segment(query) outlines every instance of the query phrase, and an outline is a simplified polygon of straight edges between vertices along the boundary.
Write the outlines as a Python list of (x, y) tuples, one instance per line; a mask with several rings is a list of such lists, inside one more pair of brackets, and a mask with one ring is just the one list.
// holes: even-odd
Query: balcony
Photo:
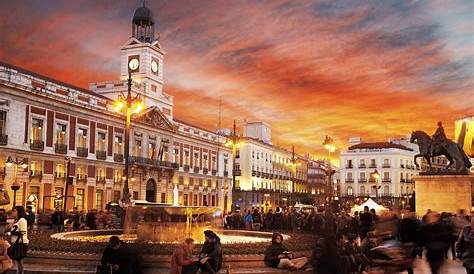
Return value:
[(354, 180), (352, 179), (346, 179), (345, 182), (348, 183), (354, 183)]
[(157, 168), (177, 169), (179, 166), (178, 164), (166, 161), (161, 161), (148, 158), (144, 157), (131, 156), (130, 158), (129, 156), (129, 163), (132, 164)]
[(374, 183), (377, 181), (373, 178), (369, 178), (369, 183)]
[(190, 168), (190, 166), (186, 164), (184, 166), (183, 164), (183, 169), (185, 172), (189, 172)]
[(86, 182), (87, 180), (87, 176), (84, 174), (77, 174), (76, 177), (76, 182)]
[(122, 184), (122, 178), (114, 178), (113, 182), (115, 183), (113, 184)]
[(96, 179), (97, 183), (101, 183), (104, 184), (106, 180), (105, 176), (96, 176)]
[(257, 171), (253, 170), (252, 172), (252, 176), (256, 176), (257, 175)]
[(233, 171), (233, 175), (237, 176), (241, 176), (241, 170), (239, 169), (234, 169)]
[(195, 166), (193, 170), (194, 173), (199, 173), (200, 168), (197, 166)]
[(57, 179), (64, 179), (65, 177), (65, 173), (63, 172), (55, 172), (54, 174), (54, 178)]
[(383, 180), (382, 181), (387, 183), (391, 182), (391, 178), (383, 178)]
[(389, 164), (383, 164), (382, 167), (385, 168), (389, 168), (392, 166)]
[(42, 177), (42, 171), (40, 170), (30, 170), (30, 171), (29, 175), (30, 179), (35, 179), (33, 178), (41, 179)]
[(123, 154), (114, 153), (113, 158), (114, 158), (114, 162), (123, 162), (124, 158)]
[(216, 175), (217, 174), (217, 170), (213, 169), (211, 172), (212, 175)]
[(414, 181), (411, 179), (406, 179), (405, 182), (407, 183), (411, 183)]
[(229, 173), (227, 170), (225, 171), (224, 172), (224, 177), (228, 177)]
[(401, 168), (405, 168), (405, 167), (402, 163), (400, 166)]
[(7, 145), (8, 143), (8, 135), (2, 134), (0, 134), (0, 145)]
[(402, 183), (405, 183), (407, 181), (404, 179), (400, 179), (401, 184)]
[(106, 151), (98, 151), (100, 150), (96, 151), (96, 158), (99, 160), (106, 160)]
[(367, 179), (365, 178), (359, 178), (358, 182), (361, 183), (366, 183), (367, 181)]
[(43, 151), (44, 149), (44, 141), (40, 140), (32, 140), (30, 145), (30, 149), (32, 150), (39, 151)]
[(207, 175), (209, 171), (208, 168), (203, 168), (203, 174)]
[(84, 147), (77, 147), (76, 150), (77, 156), (82, 157), (88, 157), (88, 148)]
[(55, 143), (55, 153), (62, 154), (67, 154), (67, 152), (68, 146), (65, 144), (61, 144), (57, 143), (56, 145)]
[(352, 169), (353, 167), (352, 163), (351, 165), (346, 165), (345, 168), (348, 169)]
[(366, 165), (365, 164), (361, 164), (360, 163), (359, 168), (366, 168)]

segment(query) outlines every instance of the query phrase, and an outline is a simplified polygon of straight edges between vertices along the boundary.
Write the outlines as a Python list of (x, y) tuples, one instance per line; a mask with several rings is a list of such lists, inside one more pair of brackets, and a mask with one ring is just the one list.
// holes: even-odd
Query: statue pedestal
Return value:
[(426, 213), (428, 209), (439, 212), (446, 212), (457, 213), (460, 209), (464, 209), (468, 212), (470, 212), (472, 207), (472, 193), (474, 181), (474, 175), (422, 175), (420, 176), (413, 177), (415, 184), (415, 198), (416, 214), (421, 217)]

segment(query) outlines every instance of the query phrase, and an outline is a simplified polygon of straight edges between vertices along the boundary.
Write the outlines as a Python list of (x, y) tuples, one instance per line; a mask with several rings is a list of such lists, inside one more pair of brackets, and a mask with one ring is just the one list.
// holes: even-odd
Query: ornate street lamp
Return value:
[(326, 171), (328, 179), (327, 187), (328, 186), (329, 203), (330, 205), (333, 199), (333, 189), (332, 182), (331, 178), (332, 174), (331, 155), (331, 153), (335, 152), (336, 148), (334, 144), (334, 141), (330, 136), (326, 135), (324, 140), (322, 144), (324, 148), (328, 151), (328, 167)]
[(301, 166), (301, 163), (297, 163), (297, 160), (295, 156), (294, 146), (292, 146), (292, 157), (290, 163), (288, 164), (291, 168), (292, 174), (292, 186), (290, 194), (290, 199), (289, 203), (290, 207), (293, 201), (292, 197), (294, 192), (294, 186), (295, 186), (294, 182), (296, 174), (296, 168), (297, 166)]
[(378, 185), (378, 183), (380, 176), (380, 175), (376, 168), (374, 171), (375, 172), (370, 173), (370, 175), (375, 181), (375, 185), (373, 187), (375, 188), (376, 194), (376, 200), (378, 200), (378, 190), (382, 187)]
[(16, 192), (20, 189), (20, 185), (17, 181), (17, 170), (19, 165), (22, 169), (26, 169), (28, 166), (28, 159), (26, 158), (21, 159), (17, 158), (16, 157), (14, 161), (10, 155), (5, 163), (5, 165), (8, 167), (14, 166), (14, 180), (11, 185), (11, 189), (13, 190), (14, 194), (13, 207), (17, 206), (16, 205)]
[(140, 113), (144, 109), (144, 105), (142, 100), (139, 95), (132, 96), (131, 91), (132, 82), (131, 73), (129, 72), (127, 83), (128, 87), (126, 96), (122, 91), (121, 93), (114, 103), (114, 107), (115, 111), (119, 112), (124, 114), (125, 119), (124, 154), (125, 159), (124, 180), (122, 202), (127, 205), (130, 201), (129, 188), (129, 156), (130, 134), (131, 115)]

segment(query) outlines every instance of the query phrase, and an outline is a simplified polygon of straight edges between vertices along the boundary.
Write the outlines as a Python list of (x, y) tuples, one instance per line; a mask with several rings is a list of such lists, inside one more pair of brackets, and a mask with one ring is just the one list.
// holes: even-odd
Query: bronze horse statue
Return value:
[[(462, 173), (466, 173), (468, 167), (469, 169), (472, 165), (464, 151), (457, 144), (451, 140), (447, 139), (445, 146), (443, 146), (433, 141), (429, 135), (423, 131), (415, 131), (411, 133), (410, 143), (416, 143), (419, 148), (419, 154), (414, 155), (414, 161), (417, 167), (420, 165), (417, 162), (417, 158), (421, 157), (425, 158), (428, 163), (431, 171), (431, 158), (438, 156), (445, 156), (449, 162), (445, 170), (448, 170), (454, 163), (456, 172)], [(431, 146), (435, 146), (432, 149)]]

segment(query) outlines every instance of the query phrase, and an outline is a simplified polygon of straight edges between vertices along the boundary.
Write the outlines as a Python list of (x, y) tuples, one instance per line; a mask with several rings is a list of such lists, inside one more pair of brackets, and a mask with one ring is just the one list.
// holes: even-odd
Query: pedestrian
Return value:
[(363, 240), (366, 236), (369, 231), (370, 231), (373, 224), (374, 219), (374, 215), (369, 212), (369, 208), (368, 206), (364, 206), (364, 211), (363, 213), (359, 215), (360, 221), (360, 238)]
[(183, 244), (177, 247), (172, 256), (171, 261), (171, 269), (170, 274), (194, 274), (198, 271), (199, 265), (197, 264), (197, 260), (194, 260), (192, 255), (194, 248), (194, 240), (188, 237)]
[(252, 217), (253, 223), (253, 227), (252, 229), (256, 231), (260, 231), (262, 227), (262, 217), (258, 209), (255, 209), (253, 212)]
[[(398, 237), (401, 242), (405, 244), (412, 244), (414, 248), (410, 257), (415, 258), (417, 254), (422, 251), (419, 245), (420, 229), (421, 225), (420, 221), (416, 217), (415, 212), (408, 212), (402, 215), (404, 216), (400, 222), (400, 225), (398, 233)], [(414, 274), (413, 266), (408, 266), (407, 269), (408, 274)]]
[(252, 215), (250, 210), (248, 210), (246, 215), (244, 217), (245, 230), (252, 230), (252, 228), (253, 220)]
[(425, 216), (426, 224), (424, 224), (421, 230), (421, 234), (423, 246), (426, 248), (426, 254), (427, 260), (430, 266), (432, 274), (439, 274), (442, 266), (445, 260), (445, 253), (449, 245), (450, 236), (451, 236), (449, 229), (445, 223), (441, 222), (439, 213), (432, 211)]
[(86, 217), (86, 225), (92, 230), (96, 230), (97, 228), (97, 221), (96, 212), (95, 210), (91, 210), (87, 212)]
[(128, 259), (127, 253), (124, 246), (122, 241), (120, 240), (118, 236), (110, 236), (109, 243), (104, 250), (102, 256), (101, 260), (101, 264), (99, 267), (99, 272), (102, 274), (133, 274), (132, 267)]
[(28, 229), (31, 232), (35, 223), (36, 217), (34, 212), (33, 211), (32, 206), (28, 205), (26, 208), (26, 212), (27, 216), (26, 217)]
[(14, 262), (17, 270), (17, 274), (23, 274), (24, 272), (23, 260), (26, 255), (29, 241), (28, 238), (28, 232), (27, 225), (26, 214), (25, 210), (23, 206), (15, 206), (12, 212), (12, 215), (15, 221), (10, 231), (12, 245), (9, 250), (8, 255)]
[(463, 265), (466, 269), (466, 274), (474, 274), (474, 218), (471, 216), (471, 221), (469, 225), (465, 226), (460, 233), (460, 234), (456, 243), (456, 252), (459, 259), (463, 261)]
[(58, 212), (60, 211), (56, 209), (52, 215), (51, 217), (51, 221), (53, 228), (54, 231), (57, 232), (62, 232), (63, 228), (63, 220), (61, 212)]
[(303, 268), (308, 262), (308, 258), (305, 257), (295, 258), (295, 255), (289, 251), (287, 247), (283, 245), (283, 237), (280, 233), (274, 232), (272, 238), (272, 242), (270, 246), (265, 250), (265, 255), (264, 260), (266, 265), (273, 268), (285, 269), (294, 270), (299, 270)]
[(268, 231), (272, 231), (273, 229), (273, 223), (274, 215), (272, 209), (269, 209), (269, 210), (265, 216), (264, 223), (265, 221), (265, 230)]
[(214, 232), (210, 230), (204, 231), (205, 239), (201, 252), (199, 256), (199, 265), (202, 272), (208, 272), (212, 274), (218, 273), (222, 265), (223, 259), (223, 254), (220, 239)]
[(13, 265), (13, 263), (10, 257), (8, 256), (7, 251), (10, 246), (10, 244), (6, 240), (1, 237), (0, 238), (0, 273), (4, 273), (10, 269)]
[(345, 274), (341, 268), (341, 257), (338, 251), (336, 238), (332, 214), (329, 212), (325, 212), (324, 221), (324, 226), (322, 230), (322, 233), (318, 239), (314, 250), (310, 259), (310, 264), (313, 266), (315, 274)]

